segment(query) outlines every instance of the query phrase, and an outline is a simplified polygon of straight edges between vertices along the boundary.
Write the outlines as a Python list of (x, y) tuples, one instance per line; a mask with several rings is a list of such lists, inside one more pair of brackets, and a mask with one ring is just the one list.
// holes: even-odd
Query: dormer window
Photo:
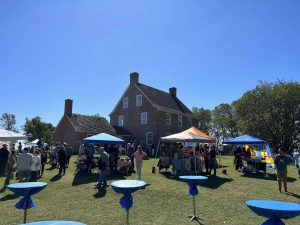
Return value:
[(128, 97), (124, 97), (126, 98), (123, 98), (123, 109), (128, 108)]
[(166, 113), (166, 122), (165, 120), (166, 125), (171, 125), (171, 113)]
[(142, 95), (136, 95), (136, 106), (141, 106), (142, 104)]

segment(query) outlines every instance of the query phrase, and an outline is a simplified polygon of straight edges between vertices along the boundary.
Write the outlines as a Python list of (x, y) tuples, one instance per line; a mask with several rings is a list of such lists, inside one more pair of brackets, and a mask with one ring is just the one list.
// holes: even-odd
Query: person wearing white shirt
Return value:
[(37, 180), (38, 171), (40, 170), (41, 166), (41, 158), (39, 154), (39, 151), (37, 150), (36, 149), (33, 153), (33, 161), (31, 167), (31, 175), (30, 182), (36, 182)]
[(297, 148), (299, 149), (295, 149), (293, 156), (293, 158), (295, 162), (295, 166), (296, 166), (299, 178), (300, 178), (300, 147)]

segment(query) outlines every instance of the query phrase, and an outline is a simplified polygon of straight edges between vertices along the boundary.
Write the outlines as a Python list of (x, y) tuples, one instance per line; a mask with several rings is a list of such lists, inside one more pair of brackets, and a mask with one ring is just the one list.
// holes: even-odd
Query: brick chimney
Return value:
[(139, 74), (137, 72), (133, 72), (131, 73), (130, 74), (130, 84), (140, 83), (139, 82)]
[(64, 115), (68, 115), (66, 116), (71, 117), (72, 113), (72, 110), (73, 100), (69, 99), (66, 99), (65, 102), (65, 108)]
[(169, 88), (169, 92), (172, 97), (176, 97), (177, 91), (176, 87), (171, 87), (173, 88)]

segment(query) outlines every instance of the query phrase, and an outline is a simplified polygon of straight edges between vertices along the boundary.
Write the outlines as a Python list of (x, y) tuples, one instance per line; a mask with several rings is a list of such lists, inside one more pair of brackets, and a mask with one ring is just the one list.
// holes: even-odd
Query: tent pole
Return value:
[[(157, 146), (157, 149), (155, 154), (155, 158), (154, 159), (152, 168), (154, 168), (153, 170), (155, 171), (155, 163), (158, 152), (161, 140), (160, 138)], [(154, 173), (155, 173), (156, 172), (154, 172)]]
[(153, 159), (156, 159), (158, 152), (161, 140), (161, 138), (158, 143), (156, 153), (155, 154), (155, 158)]
[(197, 164), (196, 159), (195, 148), (195, 146), (193, 150), (194, 154), (194, 164), (195, 174), (197, 177)]

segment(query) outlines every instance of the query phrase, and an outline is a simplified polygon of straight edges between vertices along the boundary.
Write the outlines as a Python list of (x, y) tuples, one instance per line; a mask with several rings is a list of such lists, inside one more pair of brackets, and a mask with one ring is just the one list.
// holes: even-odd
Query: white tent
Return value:
[(35, 139), (34, 141), (28, 143), (28, 145), (33, 146), (37, 146), (37, 144), (39, 141), (39, 139)]
[[(178, 133), (163, 137), (160, 138), (157, 148), (155, 158), (157, 157), (158, 150), (161, 142), (188, 142), (205, 143), (215, 143), (215, 140), (209, 137), (204, 137), (198, 134), (191, 132), (191, 130), (189, 129), (182, 132)], [(196, 165), (196, 157), (194, 157), (195, 169), (195, 173), (197, 176)], [(195, 152), (194, 153), (195, 155)]]
[(7, 141), (14, 142), (18, 141), (19, 140), (25, 140), (26, 138), (27, 137), (19, 133), (17, 133), (10, 131), (2, 129), (0, 129), (0, 141), (7, 142)]
[(178, 133), (163, 137), (161, 137), (161, 141), (166, 142), (178, 142), (182, 141), (187, 142), (192, 142), (209, 143), (214, 143), (215, 141), (211, 139), (204, 137), (201, 136), (191, 132), (187, 130), (179, 133)]

